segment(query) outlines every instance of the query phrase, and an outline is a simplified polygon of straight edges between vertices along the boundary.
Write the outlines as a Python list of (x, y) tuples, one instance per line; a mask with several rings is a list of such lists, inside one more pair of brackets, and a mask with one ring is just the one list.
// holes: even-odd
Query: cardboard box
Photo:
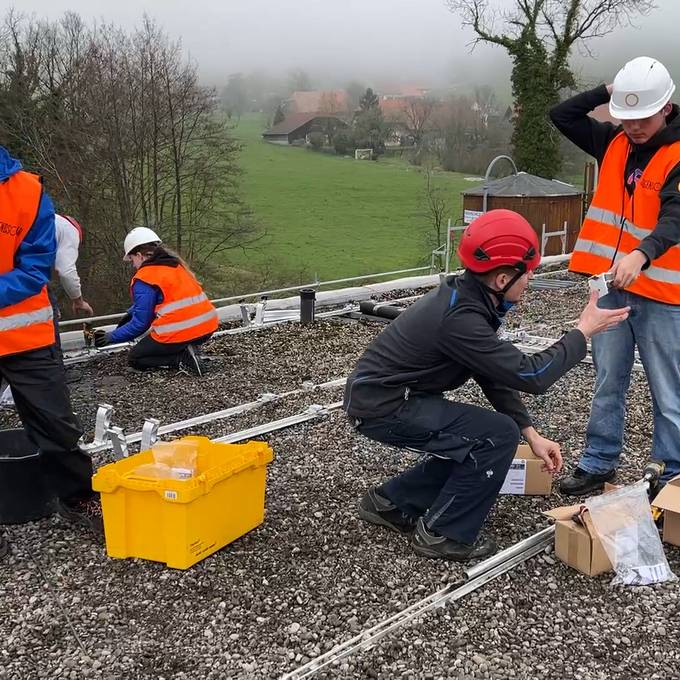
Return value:
[(501, 494), (518, 495), (550, 495), (552, 487), (552, 477), (551, 473), (542, 469), (544, 464), (542, 460), (535, 456), (528, 445), (524, 444), (518, 446), (515, 456), (500, 492)]
[(570, 506), (564, 506), (542, 513), (555, 519), (555, 553), (558, 558), (569, 566), (589, 576), (595, 576), (612, 570), (612, 566), (586, 509), (581, 515), (583, 524), (576, 522), (573, 518), (583, 506), (577, 504)]
[(653, 506), (663, 510), (664, 515), (662, 540), (667, 543), (678, 546), (680, 546), (680, 475), (669, 481), (652, 502)]

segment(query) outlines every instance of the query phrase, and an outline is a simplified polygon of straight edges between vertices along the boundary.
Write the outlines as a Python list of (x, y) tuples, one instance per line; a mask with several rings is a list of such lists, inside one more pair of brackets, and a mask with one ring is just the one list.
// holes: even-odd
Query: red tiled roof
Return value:
[(333, 113), (345, 111), (349, 108), (349, 97), (346, 91), (342, 90), (317, 90), (315, 91), (296, 91), (291, 96), (291, 111), (298, 113), (309, 113), (316, 112)]

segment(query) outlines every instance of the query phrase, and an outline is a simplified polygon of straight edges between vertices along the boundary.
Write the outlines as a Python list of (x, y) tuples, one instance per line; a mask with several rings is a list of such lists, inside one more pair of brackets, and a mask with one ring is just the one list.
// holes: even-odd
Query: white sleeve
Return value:
[(61, 284), (68, 297), (73, 300), (82, 296), (80, 279), (77, 271), (76, 264), (78, 258), (79, 240), (79, 235), (76, 229), (66, 219), (59, 215), (55, 215), (55, 221), (57, 241), (57, 249), (55, 261), (55, 269), (58, 273)]

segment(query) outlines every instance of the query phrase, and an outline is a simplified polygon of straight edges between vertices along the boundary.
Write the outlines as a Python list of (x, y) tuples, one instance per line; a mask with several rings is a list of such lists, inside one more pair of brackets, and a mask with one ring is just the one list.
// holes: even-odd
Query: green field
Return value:
[[(263, 119), (257, 114), (242, 118), (234, 133), (244, 146), (241, 156), (242, 184), (245, 201), (254, 212), (254, 218), (267, 232), (255, 248), (243, 253), (231, 252), (228, 257), (230, 264), (244, 272), (267, 272), (266, 280), (274, 282), (297, 282), (316, 275), (323, 280), (419, 266), (429, 262), (431, 247), (427, 237), (432, 230), (424, 208), (424, 180), (420, 170), (401, 160), (381, 158), (378, 162), (359, 161), (300, 148), (274, 145), (262, 141)], [(460, 190), (472, 185), (461, 174), (441, 172), (435, 177), (438, 185), (444, 187), (451, 201), (455, 218), (460, 215)]]

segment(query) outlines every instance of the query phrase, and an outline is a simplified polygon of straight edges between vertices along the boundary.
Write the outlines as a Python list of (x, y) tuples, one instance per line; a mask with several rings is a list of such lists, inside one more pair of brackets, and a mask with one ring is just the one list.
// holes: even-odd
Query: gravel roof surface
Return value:
[[(339, 410), (325, 417), (265, 436), (277, 455), (269, 469), (265, 524), (186, 572), (139, 560), (110, 560), (94, 539), (54, 518), (6, 529), (12, 541), (12, 556), (3, 562), (0, 589), (0, 678), (275, 678), (462, 576), (461, 566), (416, 557), (403, 537), (360, 522), (354, 508), (366, 488), (414, 462), (414, 454), (379, 445), (355, 434)], [(680, 678), (678, 585), (632, 589), (610, 587), (611, 574), (588, 579), (545, 553), (456, 603), (435, 611), (319, 676), (327, 678)], [(253, 400), (263, 392), (284, 392), (346, 375), (370, 339), (383, 327), (378, 324), (328, 321), (307, 328), (292, 323), (216, 340), (208, 346), (211, 373), (201, 380), (168, 372), (141, 374), (127, 370), (123, 354), (68, 369), (74, 404), (91, 439), (97, 402), (115, 405), (114, 421), (128, 432), (139, 430), (144, 416), (156, 416), (166, 423)], [(594, 376), (592, 366), (578, 366), (543, 396), (526, 398), (538, 430), (561, 443), (569, 465), (582, 448)], [(555, 337), (576, 318), (585, 300), (584, 287), (534, 292), (508, 316), (508, 325)], [(567, 502), (556, 494), (549, 498), (501, 497), (487, 525), (504, 548), (549, 524), (540, 511)], [(635, 373), (631, 384), (625, 456), (620, 481), (636, 480), (649, 454), (652, 409), (643, 374)], [(242, 415), (214, 422), (193, 431), (214, 437), (299, 412), (311, 403), (331, 403), (341, 398), (341, 388), (299, 394)], [(472, 384), (456, 392), (456, 398), (484, 404), (482, 394)], [(680, 552), (666, 545), (671, 567), (680, 575)], [(12, 425), (12, 415), (1, 413), (0, 425)], [(106, 454), (95, 456), (98, 464), (111, 458)]]

